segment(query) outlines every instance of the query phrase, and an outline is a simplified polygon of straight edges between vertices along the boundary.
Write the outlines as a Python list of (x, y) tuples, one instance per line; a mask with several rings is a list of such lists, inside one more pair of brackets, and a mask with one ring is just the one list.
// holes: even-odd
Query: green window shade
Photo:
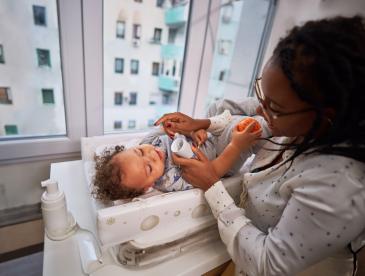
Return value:
[(16, 125), (5, 125), (5, 134), (8, 135), (17, 135), (18, 133), (18, 129)]
[(42, 93), (43, 103), (46, 104), (53, 104), (55, 103), (54, 98), (54, 93), (52, 89), (42, 89)]

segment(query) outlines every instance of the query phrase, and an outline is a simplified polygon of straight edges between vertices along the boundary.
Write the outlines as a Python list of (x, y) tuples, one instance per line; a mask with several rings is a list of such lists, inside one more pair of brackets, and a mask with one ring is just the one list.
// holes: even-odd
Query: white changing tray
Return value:
[[(146, 248), (165, 244), (185, 237), (216, 224), (216, 222), (204, 197), (203, 191), (199, 189), (192, 189), (192, 190), (173, 192), (156, 195), (146, 198), (139, 198), (134, 201), (115, 206), (105, 206), (98, 201), (90, 197), (92, 203), (94, 215), (93, 214), (97, 237), (103, 250), (115, 245), (131, 241), (136, 248)], [(91, 184), (93, 164), (92, 158), (96, 149), (104, 144), (111, 144), (122, 143), (137, 144), (131, 140), (131, 136), (126, 138), (126, 135), (114, 136), (82, 138), (82, 153), (87, 185)], [(241, 189), (241, 176), (234, 176), (223, 180), (225, 186), (236, 202), (238, 202)], [(143, 136), (141, 133), (137, 139)]]

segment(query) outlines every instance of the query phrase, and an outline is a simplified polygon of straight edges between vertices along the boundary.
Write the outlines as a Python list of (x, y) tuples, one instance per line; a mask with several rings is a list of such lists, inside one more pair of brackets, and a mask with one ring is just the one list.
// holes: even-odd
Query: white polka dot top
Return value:
[[(236, 265), (238, 275), (298, 275), (302, 276), (317, 275), (328, 275), (335, 276), (352, 275), (353, 265), (352, 255), (348, 247), (350, 243), (353, 251), (357, 250), (365, 240), (365, 164), (349, 158), (339, 156), (318, 154), (302, 155), (296, 158), (291, 166), (289, 162), (284, 165), (280, 163), (263, 170), (257, 170), (268, 164), (277, 156), (278, 152), (261, 149), (256, 155), (251, 168), (255, 173), (247, 173), (243, 175), (244, 202), (242, 203), (243, 209), (238, 208), (232, 201), (221, 182), (217, 182), (206, 193), (206, 198), (218, 220), (218, 225), (223, 242), (227, 245), (227, 249)], [(272, 140), (281, 143), (289, 142), (288, 138), (281, 137)], [(283, 155), (284, 161), (291, 156), (292, 151), (286, 151)], [(267, 143), (265, 148), (280, 148), (271, 143)]]

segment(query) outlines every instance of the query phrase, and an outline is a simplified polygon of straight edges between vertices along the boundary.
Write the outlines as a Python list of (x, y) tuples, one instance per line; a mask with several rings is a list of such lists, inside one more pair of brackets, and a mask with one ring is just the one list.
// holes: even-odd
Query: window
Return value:
[(132, 59), (131, 62), (131, 74), (138, 74), (139, 70), (139, 61), (137, 60)]
[(162, 104), (165, 105), (169, 105), (171, 102), (171, 96), (168, 94), (164, 93), (163, 95), (162, 93)]
[(128, 123), (128, 128), (131, 129), (135, 129), (136, 127), (136, 121), (134, 120), (129, 120)]
[[(1, 92), (1, 101), (12, 102), (12, 107), (0, 105), (0, 163), (32, 161), (34, 158), (51, 160), (59, 154), (63, 156), (71, 156), (80, 151), (80, 137), (86, 136), (85, 103), (85, 92), (83, 38), (81, 0), (69, 1), (46, 0), (48, 1), (17, 1), (15, 7), (12, 1), (3, 1), (1, 5), (1, 16), (0, 41), (6, 53), (5, 62), (10, 64), (6, 68), (6, 74), (0, 74), (0, 86), (10, 87), (7, 93)], [(51, 88), (58, 108), (50, 108), (42, 104), (42, 88)], [(19, 133), (15, 137), (6, 134), (5, 125), (16, 126), (16, 131), (11, 127), (8, 132)], [(33, 7), (33, 3), (42, 3)], [(24, 71), (19, 71), (20, 66)], [(68, 84), (64, 88), (63, 83)], [(63, 75), (63, 71), (68, 73)]]
[(4, 126), (5, 130), (5, 135), (17, 135), (18, 133), (18, 129), (16, 125), (6, 125)]
[(114, 97), (114, 104), (117, 105), (122, 105), (123, 103), (123, 93), (121, 92), (115, 92)]
[(139, 24), (133, 24), (133, 38), (136, 39), (140, 39), (141, 37), (141, 25)]
[[(15, 162), (36, 157), (45, 158), (52, 158), (58, 154), (73, 154), (80, 150), (79, 140), (81, 136), (85, 136), (85, 124), (83, 116), (79, 113), (84, 114), (84, 87), (82, 29), (80, 18), (81, 10), (74, 1), (68, 3), (66, 8), (64, 1), (49, 0), (45, 1), (25, 1), (17, 2), (15, 6), (8, 4), (1, 4), (1, 12), (7, 16), (1, 17), (0, 42), (6, 52), (6, 74), (0, 74), (0, 103), (0, 162), (7, 162)], [(67, 78), (63, 77), (63, 70), (67, 71)], [(63, 82), (67, 83), (67, 90), (63, 86)], [(65, 101), (66, 97), (68, 103), (66, 108)], [(62, 33), (63, 41), (59, 39)], [(32, 3), (46, 3), (34, 5)], [(11, 104), (10, 108), (4, 104)], [(20, 66), (24, 71), (19, 71)], [(16, 138), (11, 136), (17, 134)]]
[(156, 2), (156, 6), (162, 8), (164, 4), (164, 0), (157, 0)]
[(252, 88), (253, 81), (256, 77), (261, 64), (263, 50), (265, 49), (266, 37), (271, 24), (270, 19), (272, 18), (274, 1), (260, 0), (247, 0), (245, 1), (233, 1), (229, 4), (222, 7), (219, 12), (218, 28), (215, 37), (215, 49), (211, 60), (212, 64), (210, 74), (208, 87), (206, 95), (201, 95), (201, 101), (204, 101), (206, 106), (217, 99), (224, 98), (232, 100), (240, 100), (242, 97), (252, 95)]
[(162, 31), (163, 30), (159, 28), (155, 28), (154, 31), (153, 41), (156, 43), (160, 43), (161, 41)]
[(157, 62), (153, 62), (152, 65), (152, 75), (154, 76), (158, 76), (159, 74), (159, 63)]
[(116, 30), (116, 36), (117, 38), (121, 38), (124, 39), (125, 37), (125, 22), (121, 21), (117, 21)]
[(0, 63), (4, 64), (5, 63), (5, 59), (4, 54), (3, 45), (0, 44)]
[(137, 93), (135, 92), (131, 92), (130, 95), (129, 101), (129, 105), (136, 105), (137, 103)]
[[(102, 10), (103, 14), (102, 33), (103, 42), (102, 46), (103, 55), (101, 59), (103, 63), (103, 79), (100, 83), (103, 87), (103, 133), (115, 133), (113, 122), (125, 118), (123, 130), (130, 130), (128, 126), (128, 120), (135, 120), (135, 130), (141, 130), (147, 127), (148, 119), (158, 118), (165, 113), (177, 111), (179, 104), (180, 83), (181, 75), (178, 75), (180, 62), (184, 64), (185, 53), (190, 13), (190, 1), (186, 0), (184, 5), (180, 6), (176, 14), (172, 8), (169, 1), (159, 1), (158, 5), (164, 6), (157, 8), (157, 0), (151, 0), (138, 4), (131, 0), (129, 5), (125, 5), (126, 1), (100, 1), (103, 6)], [(124, 57), (124, 71), (128, 76), (116, 79), (115, 74), (110, 74), (110, 68), (114, 67), (115, 57)], [(116, 43), (116, 21), (125, 21), (125, 37), (127, 44)], [(167, 45), (167, 33), (170, 28), (176, 29), (176, 45)], [(122, 108), (116, 108), (114, 93), (119, 90), (124, 91)], [(161, 62), (165, 60), (170, 73), (169, 77), (161, 73)], [(162, 104), (162, 93), (171, 94), (169, 104)], [(173, 64), (172, 60), (176, 60), (175, 77), (171, 77)], [(84, 60), (92, 60), (92, 56), (87, 56)], [(196, 89), (191, 89), (191, 94), (195, 93)], [(152, 41), (158, 41), (155, 45)], [(150, 94), (156, 94), (153, 98)], [(170, 21), (166, 20), (167, 16)]]
[(33, 5), (33, 12), (34, 24), (40, 26), (46, 26), (46, 8), (42, 6)]
[(149, 119), (148, 122), (148, 127), (153, 127), (154, 125), (155, 120), (151, 119)]
[(120, 58), (115, 58), (115, 73), (120, 73), (122, 74), (124, 70), (124, 59)]
[(114, 129), (118, 130), (121, 129), (122, 129), (122, 121), (114, 121)]
[(46, 66), (51, 67), (50, 52), (49, 50), (43, 49), (37, 49), (38, 66), (40, 67), (44, 67)]
[(174, 44), (177, 36), (177, 33), (178, 29), (173, 28), (169, 28), (168, 33), (168, 43), (173, 44)]
[(42, 95), (43, 103), (46, 104), (54, 104), (55, 102), (54, 97), (54, 93), (53, 89), (42, 89)]
[(6, 87), (0, 87), (0, 104), (10, 104), (14, 103), (12, 101), (11, 95), (10, 88)]

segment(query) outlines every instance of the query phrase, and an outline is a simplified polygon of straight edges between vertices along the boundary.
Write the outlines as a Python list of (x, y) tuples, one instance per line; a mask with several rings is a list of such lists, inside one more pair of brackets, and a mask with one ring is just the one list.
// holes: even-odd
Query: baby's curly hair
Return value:
[(94, 155), (95, 167), (95, 175), (93, 181), (94, 186), (92, 192), (93, 198), (99, 199), (103, 201), (123, 199), (127, 199), (135, 197), (143, 194), (143, 190), (138, 190), (129, 188), (125, 186), (121, 185), (122, 181), (122, 176), (119, 168), (116, 164), (113, 159), (116, 155), (124, 151), (126, 147), (117, 145), (119, 146), (115, 146), (114, 150), (106, 149), (103, 151), (101, 155)]

